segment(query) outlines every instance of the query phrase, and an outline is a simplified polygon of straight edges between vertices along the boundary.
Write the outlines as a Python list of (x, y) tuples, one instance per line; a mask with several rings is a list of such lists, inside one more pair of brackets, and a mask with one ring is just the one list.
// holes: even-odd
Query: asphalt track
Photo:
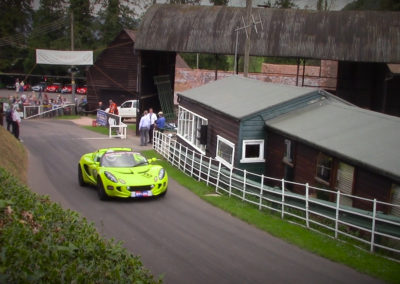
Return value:
[(79, 127), (70, 121), (54, 120), (28, 121), (22, 122), (21, 137), (29, 152), (29, 184), (32, 190), (38, 193), (49, 195), (53, 201), (58, 202), (64, 207), (77, 211), (89, 220), (94, 222), (100, 232), (108, 238), (112, 237), (123, 242), (125, 247), (135, 255), (140, 255), (145, 266), (151, 270), (154, 275), (164, 275), (164, 283), (379, 283), (379, 281), (342, 265), (335, 263), (302, 250), (253, 227), (210, 205), (170, 179), (168, 192), (164, 198), (148, 200), (113, 201), (103, 202), (99, 201), (94, 188), (79, 186), (77, 180), (77, 164), (81, 155), (101, 147), (122, 146), (135, 146), (136, 138), (129, 137), (127, 140), (109, 139), (104, 136)]

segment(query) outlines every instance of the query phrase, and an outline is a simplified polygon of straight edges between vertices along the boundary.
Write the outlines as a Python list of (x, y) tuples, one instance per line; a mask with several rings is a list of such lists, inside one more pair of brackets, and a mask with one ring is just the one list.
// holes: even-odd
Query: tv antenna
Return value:
[(260, 24), (261, 28), (262, 31), (263, 29), (263, 23), (260, 14), (258, 14), (258, 19), (257, 22), (252, 14), (251, 17), (251, 22), (248, 24), (246, 24), (243, 16), (241, 17), (243, 25), (244, 26), (238, 27), (234, 30), (236, 33), (235, 53), (234, 68), (234, 73), (237, 74), (237, 57), (238, 41), (238, 37), (239, 31), (243, 30), (244, 28), (246, 35), (246, 39), (250, 38), (248, 33), (247, 28), (252, 27), (254, 27), (255, 32), (258, 33), (257, 25)]

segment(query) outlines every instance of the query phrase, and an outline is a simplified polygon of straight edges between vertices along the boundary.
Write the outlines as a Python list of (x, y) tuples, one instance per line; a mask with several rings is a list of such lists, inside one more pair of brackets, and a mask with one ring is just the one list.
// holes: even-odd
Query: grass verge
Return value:
[(169, 176), (204, 200), (242, 220), (270, 234), (311, 252), (336, 262), (344, 264), (358, 271), (386, 281), (390, 283), (400, 283), (400, 263), (385, 258), (376, 254), (372, 254), (363, 250), (357, 248), (350, 244), (341, 242), (320, 234), (311, 231), (298, 225), (292, 224), (265, 210), (260, 211), (258, 208), (233, 197), (222, 195), (218, 197), (207, 195), (216, 192), (214, 188), (208, 186), (203, 182), (199, 182), (190, 177), (171, 165), (153, 150), (143, 151), (143, 154), (147, 157), (157, 157), (161, 160), (157, 162), (167, 170)]
[(8, 172), (19, 179), (22, 183), (27, 184), (27, 172), (28, 158), (27, 153), (22, 143), (17, 140), (14, 136), (3, 127), (0, 126), (0, 162), (0, 167), (7, 169)]
[[(100, 126), (92, 127), (94, 126), (83, 126), (84, 128), (101, 134), (108, 135), (109, 133), (108, 127)], [(127, 128), (135, 133), (136, 131), (136, 124), (128, 124)]]

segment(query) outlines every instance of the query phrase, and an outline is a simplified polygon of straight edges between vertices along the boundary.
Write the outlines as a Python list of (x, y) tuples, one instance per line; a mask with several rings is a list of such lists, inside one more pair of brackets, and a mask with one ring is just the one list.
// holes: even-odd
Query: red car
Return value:
[(45, 91), (48, 92), (61, 92), (61, 84), (59, 83), (55, 83), (51, 84), (47, 86)]
[(71, 84), (67, 84), (66, 86), (65, 84), (61, 91), (61, 93), (72, 93), (72, 86)]
[(28, 83), (24, 84), (23, 89), (24, 87), (24, 91), (29, 91), (31, 87), (30, 84), (26, 84)]
[(87, 87), (86, 85), (84, 86), (79, 87), (76, 89), (76, 93), (84, 95), (86, 95), (87, 91)]

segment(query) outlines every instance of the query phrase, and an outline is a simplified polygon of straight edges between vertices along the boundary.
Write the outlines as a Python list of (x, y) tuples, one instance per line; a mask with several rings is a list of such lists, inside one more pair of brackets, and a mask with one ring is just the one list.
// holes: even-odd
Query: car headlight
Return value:
[(105, 171), (104, 173), (107, 178), (111, 181), (115, 183), (119, 182), (118, 181), (114, 175), (109, 172)]
[(163, 168), (161, 168), (159, 172), (158, 176), (160, 180), (164, 178), (165, 174), (165, 169)]

